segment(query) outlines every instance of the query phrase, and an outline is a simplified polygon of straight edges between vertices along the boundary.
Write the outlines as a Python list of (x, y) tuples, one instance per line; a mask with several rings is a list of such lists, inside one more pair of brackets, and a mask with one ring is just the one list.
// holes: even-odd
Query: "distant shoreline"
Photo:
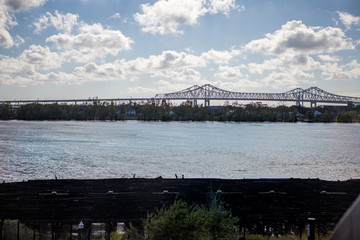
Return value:
[(245, 105), (236, 103), (220, 106), (194, 106), (192, 102), (184, 102), (178, 106), (174, 106), (168, 103), (150, 104), (127, 104), (117, 105), (101, 103), (96, 101), (88, 105), (71, 105), (49, 104), (43, 104), (35, 103), (17, 106), (13, 106), (9, 104), (0, 104), (0, 120), (18, 119), (19, 120), (58, 120), (103, 121), (108, 120), (112, 121), (123, 120), (165, 121), (189, 121), (250, 122), (295, 122), (299, 121), (304, 122), (338, 122), (347, 123), (360, 122), (360, 105), (342, 106), (321, 106), (314, 108), (309, 108), (301, 106), (293, 106), (289, 107), (284, 105), (274, 106), (271, 107), (265, 104), (259, 103), (252, 103)]
[(315, 121), (297, 121), (293, 122), (285, 121), (227, 121), (205, 120), (201, 121), (197, 120), (165, 120), (167, 121), (161, 120), (144, 120), (136, 119), (114, 120), (76, 120), (72, 119), (66, 120), (53, 120), (47, 119), (39, 120), (35, 120), (13, 119), (0, 119), (0, 122), (20, 121), (27, 122), (32, 122), (30, 121), (37, 122), (121, 122), (128, 121), (149, 122), (200, 122), (209, 122), (230, 123), (287, 123), (291, 124), (299, 122), (302, 123), (308, 123), (313, 124), (311, 123), (334, 124), (359, 124), (360, 122), (341, 122), (333, 121), (329, 122)]

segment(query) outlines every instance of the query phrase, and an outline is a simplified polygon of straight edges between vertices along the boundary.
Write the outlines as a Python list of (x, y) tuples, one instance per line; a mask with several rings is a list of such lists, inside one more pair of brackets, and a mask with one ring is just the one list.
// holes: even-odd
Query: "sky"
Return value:
[(229, 91), (246, 92), (284, 92), (297, 87), (306, 88), (315, 86), (334, 94), (360, 97), (360, 1), (356, 0), (159, 0), (152, 1), (134, 0), (0, 0), (0, 100), (12, 100), (102, 98), (152, 97), (156, 94), (178, 91), (194, 85), (210, 84)]

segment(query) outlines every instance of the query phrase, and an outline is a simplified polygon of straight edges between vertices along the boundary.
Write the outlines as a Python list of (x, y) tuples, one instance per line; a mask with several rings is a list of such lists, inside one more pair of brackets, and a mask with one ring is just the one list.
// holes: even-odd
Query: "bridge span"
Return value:
[(118, 103), (128, 102), (147, 103), (158, 101), (181, 100), (189, 100), (194, 102), (194, 105), (197, 105), (198, 100), (204, 100), (205, 106), (210, 106), (210, 100), (237, 101), (270, 101), (295, 102), (297, 106), (305, 104), (303, 103), (310, 103), (311, 107), (315, 106), (316, 108), (317, 103), (344, 104), (360, 104), (360, 97), (343, 96), (327, 92), (317, 87), (311, 87), (306, 89), (298, 88), (282, 93), (262, 93), (240, 92), (234, 92), (221, 89), (210, 84), (206, 84), (201, 86), (195, 85), (180, 91), (168, 93), (158, 94), (150, 98), (104, 98), (74, 99), (52, 100), (20, 100), (0, 101), (0, 105), (5, 103), (13, 105), (18, 105), (34, 103), (48, 104), (55, 103), (65, 104), (69, 103), (76, 104), (87, 104), (95, 101), (99, 102)]
[(170, 93), (155, 95), (155, 99), (172, 100), (192, 100), (196, 103), (199, 100), (205, 100), (205, 106), (210, 106), (210, 100), (214, 100), (255, 101), (267, 101), (296, 102), (297, 105), (302, 105), (307, 102), (314, 106), (319, 102), (324, 103), (343, 104), (347, 104), (351, 103), (356, 104), (360, 104), (360, 97), (355, 97), (343, 96), (329, 93), (317, 87), (311, 87), (307, 89), (298, 88), (282, 93), (261, 93), (239, 92), (234, 92), (221, 89), (210, 84), (206, 84), (202, 86), (195, 85), (181, 91)]

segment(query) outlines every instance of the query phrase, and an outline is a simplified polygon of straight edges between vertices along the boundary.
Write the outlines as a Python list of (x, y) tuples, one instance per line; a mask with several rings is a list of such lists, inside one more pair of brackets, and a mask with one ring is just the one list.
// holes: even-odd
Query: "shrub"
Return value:
[(178, 239), (197, 240), (207, 239), (218, 240), (222, 239), (227, 240), (238, 239), (238, 229), (236, 226), (237, 219), (233, 217), (230, 212), (226, 210), (220, 202), (214, 199), (208, 208), (203, 205), (188, 205), (187, 203), (180, 200), (175, 201), (169, 208), (163, 208), (156, 212), (149, 214), (145, 223), (145, 230), (147, 235), (147, 239), (154, 240), (174, 240)]
[(113, 232), (111, 232), (110, 235), (110, 240), (122, 240), (122, 235), (115, 231)]

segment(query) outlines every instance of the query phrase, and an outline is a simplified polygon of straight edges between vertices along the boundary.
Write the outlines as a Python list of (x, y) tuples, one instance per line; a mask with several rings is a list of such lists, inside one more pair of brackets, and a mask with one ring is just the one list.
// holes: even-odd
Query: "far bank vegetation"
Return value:
[(298, 121), (315, 122), (333, 122), (350, 123), (359, 122), (360, 106), (321, 106), (314, 108), (310, 108), (299, 106), (288, 106), (282, 105), (271, 107), (257, 103), (253, 103), (242, 105), (235, 102), (231, 104), (228, 102), (221, 106), (216, 106), (206, 107), (202, 105), (193, 106), (193, 102), (189, 101), (184, 102), (177, 106), (164, 102), (157, 102), (141, 104), (132, 103), (116, 105), (107, 103), (103, 103), (94, 100), (87, 104), (79, 105), (51, 104), (44, 104), (34, 103), (17, 106), (12, 106), (8, 104), (0, 104), (0, 120), (16, 119), (21, 120), (65, 120), (98, 121), (136, 120), (153, 121), (208, 121), (261, 122), (294, 122)]

